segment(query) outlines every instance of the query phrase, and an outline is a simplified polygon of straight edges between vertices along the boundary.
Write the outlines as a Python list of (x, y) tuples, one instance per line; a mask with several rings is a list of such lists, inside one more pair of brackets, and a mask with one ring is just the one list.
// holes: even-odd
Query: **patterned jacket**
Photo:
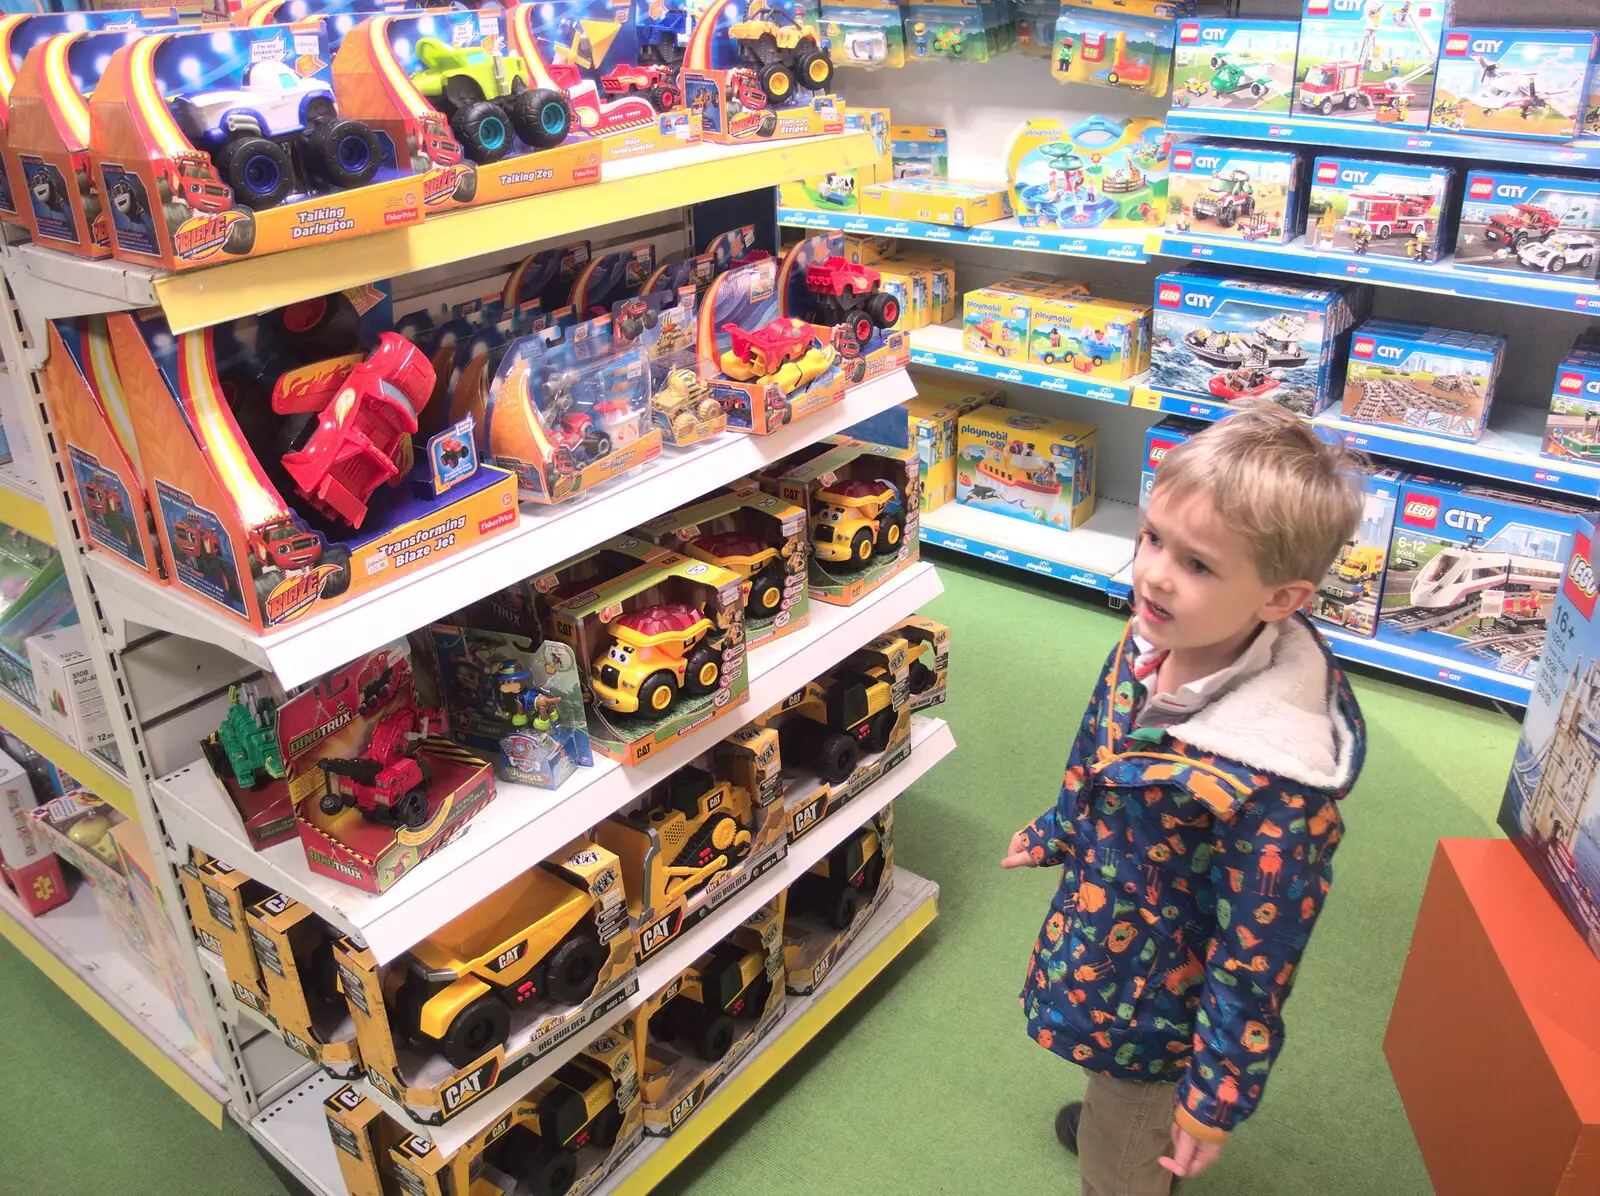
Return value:
[(1284, 1037), (1281, 1008), (1332, 879), (1331, 858), (1343, 828), (1335, 802), (1347, 793), (1362, 765), (1365, 738), (1358, 705), (1318, 634), (1298, 615), (1285, 622), (1268, 665), (1186, 719), (1169, 727), (1132, 729), (1132, 714), (1144, 697), (1133, 670), (1132, 624), (1111, 655), (1072, 748), (1058, 802), (1023, 830), (1028, 849), (1041, 866), (1062, 865), (1062, 879), (1034, 950), (1022, 999), (1030, 1035), (1041, 1045), (1086, 1068), (1120, 1078), (1177, 1082), (1177, 1121), (1198, 1138), (1219, 1141), (1255, 1108)]

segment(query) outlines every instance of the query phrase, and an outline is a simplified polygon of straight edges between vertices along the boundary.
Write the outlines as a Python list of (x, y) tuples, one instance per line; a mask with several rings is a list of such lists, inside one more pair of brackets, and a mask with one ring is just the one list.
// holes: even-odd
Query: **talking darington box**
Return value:
[(1594, 728), (1600, 719), (1600, 627), (1596, 621), (1597, 584), (1594, 565), (1598, 528), (1592, 513), (1576, 520), (1573, 549), (1554, 600), (1550, 631), (1527, 709), (1499, 815), (1499, 824), (1565, 909), (1590, 950), (1600, 957), (1600, 791), (1594, 782), (1600, 755)]
[(1157, 276), (1149, 386), (1218, 402), (1265, 398), (1301, 415), (1311, 416), (1335, 402), (1340, 394), (1348, 332), (1371, 312), (1372, 288), (1357, 284), (1331, 282), (1318, 287), (1302, 286), (1278, 277), (1182, 270)]
[(1208, 425), (1200, 421), (1177, 416), (1166, 416), (1148, 429), (1145, 435), (1143, 465), (1141, 471), (1139, 504), (1141, 508), (1148, 506), (1160, 464), (1170, 450), (1202, 430)]
[(1459, 265), (1593, 278), (1600, 267), (1600, 179), (1526, 173), (1497, 169), (1474, 169), (1466, 176), (1454, 260)]
[(1536, 676), (1552, 605), (1583, 509), (1527, 495), (1420, 476), (1403, 484), (1384, 577), (1377, 640), (1423, 652), (1436, 660), (1527, 677)]
[(1427, 127), (1442, 34), (1454, 15), (1454, 0), (1304, 0), (1295, 76), (1294, 112), (1417, 129)]
[(1315, 620), (1367, 638), (1374, 635), (1399, 490), (1408, 475), (1394, 469), (1375, 469), (1364, 472), (1362, 479), (1362, 516), (1355, 533), (1341, 548), (1337, 559), (1331, 564), (1304, 610)]
[(1294, 151), (1203, 142), (1186, 142), (1172, 150), (1168, 187), (1167, 227), (1176, 231), (1271, 244), (1286, 244), (1299, 234), (1305, 217), (1304, 157)]
[(1376, 254), (1427, 263), (1437, 262), (1454, 242), (1457, 205), (1454, 192), (1456, 172), (1448, 166), (1321, 155), (1313, 162), (1305, 230), (1307, 247), (1320, 251), (1357, 255)]
[(1585, 462), (1600, 462), (1600, 359), (1589, 358), (1577, 351), (1567, 357), (1557, 369), (1541, 452), (1548, 456)]
[(1094, 514), (1098, 434), (1093, 426), (995, 407), (981, 407), (962, 416), (958, 424), (956, 498), (962, 504), (1066, 530), (1078, 527)]
[(1341, 413), (1348, 419), (1428, 432), (1471, 442), (1480, 439), (1487, 422), (1507, 341), (1498, 336), (1463, 332), (1398, 321), (1368, 320), (1352, 336)]
[(1502, 137), (1566, 141), (1576, 139), (1582, 126), (1595, 50), (1595, 34), (1592, 30), (1479, 26), (1457, 26), (1446, 31), (1439, 56), (1430, 129)]
[(1177, 107), (1205, 109), (1241, 110), (1288, 115), (1291, 109), (1299, 31), (1297, 21), (1204, 17), (1178, 21), (1174, 55), (1173, 104)]

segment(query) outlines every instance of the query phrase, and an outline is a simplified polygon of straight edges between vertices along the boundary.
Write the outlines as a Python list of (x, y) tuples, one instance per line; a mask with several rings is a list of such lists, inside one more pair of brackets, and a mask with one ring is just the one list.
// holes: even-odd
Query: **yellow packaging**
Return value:
[(978, 289), (964, 294), (962, 316), (963, 346), (966, 351), (1003, 359), (1026, 361), (1028, 357), (1027, 347), (1032, 311), (1032, 298), (1015, 292), (991, 287)]
[(952, 260), (937, 255), (915, 252), (897, 252), (889, 261), (915, 267), (927, 272), (930, 276), (929, 299), (929, 323), (941, 324), (956, 319), (958, 312), (957, 294), (955, 290), (955, 270)]
[(858, 234), (846, 234), (844, 256), (852, 263), (857, 264), (871, 265), (894, 255), (898, 246), (896, 240), (892, 237)]
[(960, 416), (957, 433), (957, 501), (973, 507), (1066, 530), (1077, 528), (1095, 513), (1095, 485), (1098, 436), (1096, 427), (986, 405)]
[(922, 310), (926, 296), (926, 285), (922, 287), (923, 295), (919, 301), (917, 282), (911, 273), (888, 261), (880, 260), (871, 267), (880, 273), (882, 289), (896, 296), (900, 303), (900, 315), (892, 326), (894, 330), (908, 331), (921, 326)]
[(860, 187), (894, 178), (889, 135), (889, 109), (847, 109), (844, 118), (846, 131), (871, 131), (880, 157), (860, 167), (779, 184), (779, 207), (830, 212), (855, 212), (859, 210)]
[(1008, 186), (987, 182), (924, 178), (895, 180), (861, 188), (858, 208), (862, 214), (966, 228), (1010, 217), (1013, 213)]
[(995, 387), (962, 387), (959, 382), (944, 384), (925, 375), (917, 375), (914, 380), (919, 393), (902, 405), (907, 412), (909, 445), (917, 450), (922, 483), (920, 510), (929, 511), (954, 500), (956, 475), (955, 461), (957, 425), (960, 416), (977, 407), (989, 404), (1005, 405), (1005, 393)]
[(1050, 299), (1041, 297), (1033, 300), (1028, 344), (1030, 361), (1043, 366), (1076, 372), (1091, 377), (1120, 381), (1144, 372), (1149, 366), (1151, 312), (1149, 306), (1105, 299)]
[(1026, 271), (990, 284), (991, 289), (1003, 290), (1018, 294), (1059, 299), (1090, 298), (1090, 290), (1087, 284), (1073, 279), (1046, 275), (1038, 272)]

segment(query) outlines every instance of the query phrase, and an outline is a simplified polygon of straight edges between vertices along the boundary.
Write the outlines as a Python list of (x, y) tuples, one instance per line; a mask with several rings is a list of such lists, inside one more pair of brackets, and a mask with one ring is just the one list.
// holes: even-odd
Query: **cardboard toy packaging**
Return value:
[(1090, 377), (1119, 381), (1144, 373), (1149, 367), (1151, 312), (1148, 305), (1109, 299), (1083, 298), (1054, 299), (1041, 297), (1031, 301), (1028, 359), (1035, 364)]
[(908, 426), (908, 444), (918, 452), (920, 511), (927, 512), (955, 500), (957, 433), (958, 419), (970, 410), (989, 404), (1003, 406), (1007, 400), (1004, 392), (994, 387), (963, 387), (932, 374), (918, 374), (915, 378), (918, 394), (904, 404)]
[(1177, 416), (1166, 416), (1146, 430), (1144, 446), (1144, 460), (1141, 472), (1140, 497), (1140, 508), (1148, 505), (1155, 481), (1157, 469), (1168, 451), (1207, 426), (1202, 422)]
[(859, 211), (865, 215), (967, 228), (1007, 218), (1014, 214), (1008, 188), (1003, 184), (931, 178), (902, 178), (861, 188), (859, 195)]
[(1320, 155), (1313, 164), (1306, 238), (1307, 247), (1323, 252), (1395, 257), (1426, 264), (1437, 262), (1454, 243), (1458, 208), (1456, 197), (1457, 175), (1452, 167), (1420, 163)]
[(889, 110), (850, 108), (845, 111), (844, 124), (846, 132), (864, 130), (872, 133), (880, 152), (879, 158), (864, 166), (779, 184), (779, 207), (827, 212), (855, 212), (859, 210), (859, 194), (862, 187), (894, 179), (890, 142)]
[(658, 563), (673, 553), (645, 538), (626, 532), (587, 549), (497, 596), (499, 611), (486, 610), (480, 602), (453, 617), (452, 622), (522, 635), (543, 636), (558, 606), (586, 597), (602, 586), (644, 565)]
[(1572, 549), (1553, 597), (1549, 635), (1538, 668), (1500, 810), (1499, 823), (1547, 887), (1555, 894), (1591, 951), (1600, 957), (1600, 803), (1593, 781), (1600, 758), (1589, 730), (1600, 711), (1600, 629), (1595, 620), (1597, 588), (1594, 567), (1598, 531), (1593, 513), (1576, 518)]
[(1096, 115), (1070, 125), (1054, 118), (1032, 118), (1017, 128), (1006, 147), (1010, 201), (1021, 227), (1081, 232), (1085, 230), (1145, 228), (1160, 224), (1167, 207), (1170, 141), (1160, 120), (1146, 117), (1118, 118)]
[(1346, 419), (1412, 429), (1467, 441), (1478, 441), (1486, 426), (1506, 345), (1504, 337), (1461, 332), (1398, 321), (1368, 320), (1352, 336), (1342, 409)]
[(116, 742), (94, 663), (88, 652), (85, 633), (80, 623), (69, 627), (26, 637), (25, 651), (32, 668), (34, 688), (42, 720), (62, 740), (80, 751), (88, 752)]
[(1181, 108), (1239, 110), (1288, 116), (1291, 110), (1300, 27), (1295, 21), (1208, 17), (1179, 20), (1176, 32), (1173, 85), (1173, 106)]
[(1002, 408), (982, 407), (961, 416), (957, 430), (956, 499), (960, 503), (1069, 531), (1094, 515), (1099, 435), (1092, 426)]
[(188, 859), (178, 868), (188, 907), (188, 914), (198, 944), (220, 958), (222, 954), (222, 937), (225, 932), (211, 912), (205, 895), (206, 889), (200, 878), (200, 870), (215, 857), (191, 846)]
[(893, 806), (891, 802), (786, 889), (784, 920), (784, 955), (787, 993), (801, 997), (815, 992), (873, 916), (891, 896), (894, 880)]
[(909, 647), (908, 670), (911, 710), (915, 712), (944, 702), (948, 683), (950, 629), (945, 625), (921, 616), (912, 616), (889, 633), (905, 640)]
[(209, 922), (206, 930), (217, 939), (216, 951), (221, 957), (235, 1000), (264, 1015), (269, 1013), (266, 987), (250, 933), (247, 911), (258, 903), (276, 895), (273, 889), (218, 859), (211, 858), (197, 868), (197, 875)]
[(1173, 150), (1169, 180), (1166, 226), (1173, 231), (1272, 244), (1286, 244), (1300, 234), (1305, 218), (1305, 172), (1303, 156), (1293, 151), (1200, 141), (1184, 143)]
[(1455, 26), (1446, 31), (1439, 57), (1430, 128), (1450, 132), (1557, 141), (1575, 140), (1581, 131), (1597, 40), (1593, 29), (1518, 28), (1490, 26)]
[(386, 1115), (376, 1101), (364, 1096), (349, 1084), (338, 1088), (323, 1100), (322, 1107), (342, 1179), (349, 1196), (398, 1196), (403, 1190), (396, 1175), (392, 1149), (408, 1138), (411, 1150), (421, 1153), (432, 1149), (431, 1142), (404, 1129), (399, 1122)]
[(0, 842), (0, 874), (28, 913), (35, 916), (66, 903), (71, 895), (60, 867), (59, 859), (35, 828), (35, 821), (29, 814), (38, 806), (30, 780), (23, 768), (8, 756), (0, 753)]
[(910, 251), (897, 248), (893, 254), (885, 260), (891, 269), (909, 267), (929, 275), (929, 304), (927, 314), (927, 324), (942, 324), (955, 318), (958, 313), (959, 305), (953, 260), (945, 256), (919, 251)]
[(1582, 279), (1593, 279), (1600, 265), (1600, 179), (1525, 173), (1495, 168), (1471, 170), (1466, 177), (1454, 260), (1457, 265), (1543, 274), (1563, 274)]
[(229, 687), (229, 705), (221, 723), (199, 746), (216, 784), (223, 790), (248, 841), (258, 850), (296, 836), (295, 813), (277, 733), (277, 709), (282, 696), (265, 676), (257, 681)]
[(934, 126), (893, 125), (891, 129), (891, 147), (894, 178), (946, 177), (948, 173), (948, 132), (944, 127)]
[[(396, 960), (380, 963), (372, 951), (347, 938), (334, 944), (340, 980), (356, 1026), (357, 1039), (368, 1082), (394, 1109), (425, 1125), (443, 1124), (556, 1047), (600, 1022), (637, 990), (632, 936), (617, 856), (588, 840), (579, 838), (438, 929)], [(569, 964), (559, 980), (542, 965), (558, 951)], [(459, 977), (452, 981), (430, 981), (429, 974), (446, 971)]]
[(1600, 359), (1590, 358), (1576, 350), (1561, 362), (1557, 372), (1541, 451), (1547, 456), (1576, 461), (1600, 461), (1600, 391)]
[(1052, 74), (1059, 82), (1089, 84), (1158, 97), (1167, 95), (1171, 79), (1175, 8), (1169, 5), (1140, 4), (1128, 5), (1125, 0), (1120, 7), (1134, 10), (1093, 12), (1081, 4), (1064, 5), (1055, 23)]
[(336, 934), (307, 907), (275, 892), (246, 909), (248, 932), (266, 994), (267, 1008), (286, 1045), (337, 1078), (352, 1079), (361, 1073), (355, 1026), (340, 986), (333, 946)]
[(1443, 32), (1454, 17), (1454, 0), (1304, 0), (1295, 76), (1294, 113), (1420, 129), (1428, 126)]
[(1329, 567), (1305, 609), (1312, 619), (1366, 638), (1375, 636), (1381, 595), (1393, 531), (1399, 489), (1409, 476), (1399, 471), (1385, 468), (1365, 471), (1362, 481), (1363, 502), (1361, 520), (1354, 535), (1341, 549), (1338, 557)]

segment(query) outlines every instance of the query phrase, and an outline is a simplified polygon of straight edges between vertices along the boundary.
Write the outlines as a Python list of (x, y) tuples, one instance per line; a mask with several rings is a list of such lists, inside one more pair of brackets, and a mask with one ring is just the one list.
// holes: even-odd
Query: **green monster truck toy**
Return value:
[(457, 48), (435, 38), (421, 38), (416, 44), (416, 54), (424, 69), (410, 77), (416, 89), (448, 118), (451, 129), (469, 159), (481, 165), (498, 161), (511, 151), (514, 135), (530, 148), (543, 150), (562, 143), (574, 121), (569, 99), (560, 91), (529, 87), (527, 64), (519, 57), (493, 54), (476, 47)]

